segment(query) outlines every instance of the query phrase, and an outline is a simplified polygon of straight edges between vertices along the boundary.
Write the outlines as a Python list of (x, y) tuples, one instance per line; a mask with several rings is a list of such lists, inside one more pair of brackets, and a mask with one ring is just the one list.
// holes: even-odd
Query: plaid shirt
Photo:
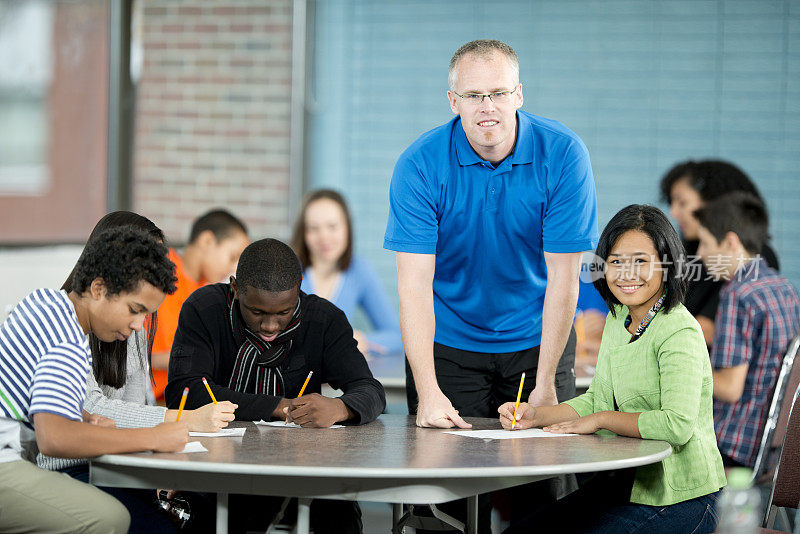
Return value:
[(764, 259), (757, 259), (740, 268), (720, 291), (720, 301), (716, 316), (714, 341), (710, 358), (713, 369), (734, 367), (745, 364), (749, 365), (742, 396), (737, 403), (729, 403), (714, 399), (714, 422), (720, 451), (732, 459), (747, 466), (753, 467), (777, 378), (785, 352), (792, 338), (800, 332), (800, 299), (796, 290), (787, 279), (768, 267)]

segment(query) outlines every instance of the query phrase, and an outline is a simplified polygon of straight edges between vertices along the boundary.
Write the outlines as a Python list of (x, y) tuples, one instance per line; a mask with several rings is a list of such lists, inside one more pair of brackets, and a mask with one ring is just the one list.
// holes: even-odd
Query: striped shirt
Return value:
[(757, 259), (739, 269), (720, 291), (720, 302), (715, 321), (715, 333), (711, 355), (711, 366), (716, 369), (748, 365), (743, 394), (738, 402), (729, 403), (714, 398), (714, 421), (720, 451), (731, 459), (748, 466), (753, 466), (779, 372), (785, 352), (792, 338), (800, 332), (800, 298), (797, 291), (788, 280), (769, 267), (763, 259)]
[(85, 398), (86, 377), (91, 368), (91, 356), (85, 334), (82, 330), (72, 303), (65, 292), (51, 289), (39, 289), (29, 295), (18, 304), (0, 328), (0, 462), (19, 459), (23, 450), (23, 438), (32, 428), (32, 418), (35, 413), (50, 413), (74, 420), (82, 421), (82, 410)]
[[(126, 383), (119, 389), (99, 384), (91, 371), (87, 374), (86, 399), (84, 408), (86, 412), (110, 418), (115, 422), (117, 428), (138, 428), (153, 427), (164, 421), (166, 411), (165, 407), (146, 405), (148, 394), (151, 394), (149, 368), (146, 355), (147, 345), (147, 333), (144, 329), (129, 336), (127, 344)], [(37, 457), (37, 463), (40, 467), (52, 470), (57, 470), (72, 466), (89, 463), (86, 459), (65, 459), (46, 456), (40, 453)]]

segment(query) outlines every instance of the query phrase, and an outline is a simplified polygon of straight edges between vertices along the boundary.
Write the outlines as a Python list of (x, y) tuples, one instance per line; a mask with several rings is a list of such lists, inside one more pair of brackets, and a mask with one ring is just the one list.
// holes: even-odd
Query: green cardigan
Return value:
[(587, 392), (566, 402), (582, 417), (600, 411), (613, 411), (615, 397), (620, 411), (631, 413), (641, 412), (637, 426), (643, 439), (664, 440), (672, 445), (673, 453), (661, 462), (637, 468), (630, 499), (634, 503), (657, 506), (670, 505), (717, 491), (726, 484), (722, 461), (716, 442), (712, 411), (712, 373), (706, 346), (699, 324), (683, 305), (679, 304), (668, 313), (658, 312), (640, 339), (630, 343), (631, 334), (625, 329), (624, 322), (629, 312), (626, 306), (617, 306), (615, 318), (609, 312), (603, 333), (595, 376)]

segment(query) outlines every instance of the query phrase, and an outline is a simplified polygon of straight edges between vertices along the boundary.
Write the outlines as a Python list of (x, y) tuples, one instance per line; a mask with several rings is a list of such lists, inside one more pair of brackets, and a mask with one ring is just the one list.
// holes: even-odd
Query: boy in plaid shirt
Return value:
[(716, 199), (695, 212), (699, 225), (699, 253), (711, 276), (727, 281), (720, 292), (720, 301), (716, 316), (714, 341), (710, 356), (713, 372), (714, 422), (719, 447), (725, 465), (753, 467), (784, 353), (792, 338), (800, 332), (800, 298), (797, 291), (787, 279), (768, 267), (763, 258), (752, 251), (761, 251), (768, 234), (768, 216), (764, 203), (748, 193), (735, 192)]

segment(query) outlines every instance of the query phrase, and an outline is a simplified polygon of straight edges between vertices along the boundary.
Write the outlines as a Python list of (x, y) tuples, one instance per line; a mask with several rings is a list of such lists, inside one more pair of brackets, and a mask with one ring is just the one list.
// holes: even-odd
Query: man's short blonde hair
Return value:
[(473, 54), (484, 58), (488, 58), (495, 52), (501, 52), (506, 56), (514, 72), (517, 83), (519, 80), (519, 62), (518, 57), (513, 48), (499, 40), (483, 39), (479, 39), (466, 43), (457, 50), (452, 57), (449, 64), (448, 81), (450, 90), (455, 92), (456, 80), (456, 67), (459, 60), (464, 56), (468, 54)]

